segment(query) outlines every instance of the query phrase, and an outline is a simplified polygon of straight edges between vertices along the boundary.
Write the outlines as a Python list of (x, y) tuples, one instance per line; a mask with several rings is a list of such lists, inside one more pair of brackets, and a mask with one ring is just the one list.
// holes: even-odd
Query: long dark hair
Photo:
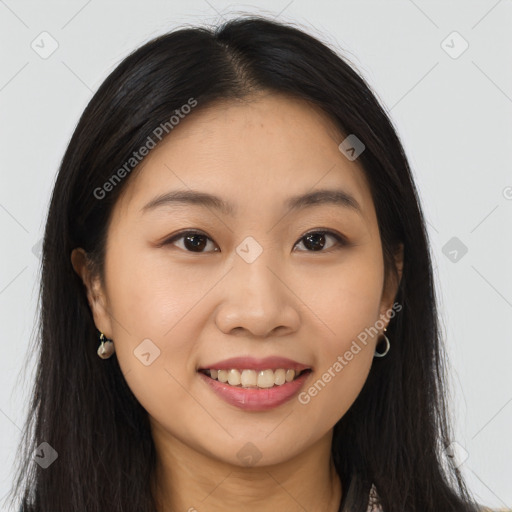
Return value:
[[(19, 449), (19, 467), (13, 488), (26, 512), (153, 512), (156, 508), (150, 489), (150, 478), (156, 459), (147, 414), (128, 388), (115, 356), (102, 362), (97, 356), (98, 336), (81, 280), (71, 267), (71, 250), (82, 246), (102, 277), (106, 234), (111, 211), (130, 176), (116, 182), (100, 200), (96, 193), (132, 156), (178, 109), (194, 98), (199, 109), (217, 100), (245, 99), (254, 91), (278, 92), (306, 100), (329, 115), (344, 136), (355, 134), (366, 146), (359, 159), (371, 188), (381, 235), (386, 271), (395, 272), (393, 254), (399, 243), (404, 247), (403, 275), (395, 299), (403, 308), (390, 322), (387, 333), (393, 347), (385, 359), (376, 361), (361, 392), (348, 412), (336, 423), (331, 453), (343, 486), (342, 510), (366, 512), (371, 484), (375, 485), (384, 511), (435, 512), (476, 510), (476, 506), (455, 463), (443, 454), (452, 441), (445, 400), (445, 360), (438, 322), (431, 258), (425, 222), (406, 156), (390, 120), (365, 81), (333, 49), (300, 29), (257, 16), (243, 16), (216, 27), (180, 28), (146, 43), (123, 60), (101, 85), (82, 115), (63, 158), (52, 195), (43, 242), (37, 372), (23, 439)], [(34, 452), (49, 449), (45, 442), (58, 453), (58, 459), (46, 469), (35, 463)]]

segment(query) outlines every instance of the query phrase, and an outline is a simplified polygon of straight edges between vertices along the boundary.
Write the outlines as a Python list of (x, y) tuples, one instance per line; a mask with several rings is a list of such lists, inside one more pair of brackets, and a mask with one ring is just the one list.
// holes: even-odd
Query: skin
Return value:
[[(295, 399), (266, 412), (248, 412), (226, 403), (209, 389), (195, 371), (199, 366), (236, 356), (283, 356), (306, 364), (314, 369), (303, 389), (307, 389), (349, 348), (359, 333), (389, 313), (399, 284), (391, 279), (384, 287), (384, 263), (376, 215), (368, 184), (357, 160), (349, 161), (337, 147), (344, 138), (324, 114), (300, 100), (261, 92), (248, 101), (221, 103), (191, 113), (149, 154), (129, 181), (115, 206), (108, 231), (104, 284), (87, 270), (84, 250), (73, 250), (72, 264), (85, 283), (96, 327), (114, 341), (117, 358), (129, 386), (148, 413), (159, 461), (151, 485), (161, 511), (337, 511), (343, 491), (330, 456), (333, 426), (345, 414), (361, 390), (371, 368), (378, 336), (370, 337), (366, 346), (306, 405)], [(237, 211), (232, 217), (208, 207), (186, 204), (168, 204), (143, 213), (140, 209), (157, 195), (176, 189), (207, 191), (233, 203)], [(321, 188), (341, 188), (354, 196), (362, 208), (362, 215), (338, 205), (322, 204), (288, 213), (284, 203), (288, 197)], [(185, 229), (199, 230), (207, 236), (202, 252), (192, 252), (183, 238), (165, 246), (158, 243)], [(326, 234), (324, 250), (313, 251), (303, 236), (322, 227), (347, 237), (348, 247)], [(264, 250), (254, 262), (248, 264), (235, 250), (248, 235), (254, 238)], [(132, 352), (147, 337), (160, 349), (160, 355), (147, 367)], [(250, 441), (262, 458), (248, 466), (236, 454)], [(396, 261), (401, 278), (402, 251)]]

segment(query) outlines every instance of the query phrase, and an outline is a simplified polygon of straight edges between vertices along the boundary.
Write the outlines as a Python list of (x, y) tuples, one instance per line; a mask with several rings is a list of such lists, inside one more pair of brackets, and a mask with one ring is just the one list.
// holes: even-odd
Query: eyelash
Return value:
[[(326, 250), (321, 250), (317, 251), (307, 250), (300, 252), (305, 252), (316, 253), (314, 252), (325, 253), (340, 249), (349, 245), (349, 244), (345, 237), (335, 232), (328, 230), (321, 229), (307, 232), (301, 237), (299, 239), (294, 246), (296, 245), (308, 236), (313, 234), (328, 235), (332, 236), (338, 244)], [(177, 233), (163, 242), (160, 246), (170, 245), (176, 241), (185, 238), (186, 236), (195, 235), (202, 236), (211, 241), (213, 240), (204, 233), (199, 231), (189, 230)], [(217, 251), (191, 251), (184, 249), (186, 252), (200, 254), (210, 252), (219, 252)]]

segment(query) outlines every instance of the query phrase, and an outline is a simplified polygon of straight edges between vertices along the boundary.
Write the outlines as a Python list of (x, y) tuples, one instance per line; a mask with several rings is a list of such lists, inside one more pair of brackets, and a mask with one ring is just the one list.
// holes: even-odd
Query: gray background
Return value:
[[(451, 363), (450, 395), (455, 426), (456, 455), (472, 491), (482, 503), (496, 507), (512, 507), (512, 345), (511, 341), (512, 299), (512, 185), (511, 158), (512, 68), (511, 64), (512, 22), (512, 0), (432, 1), (427, 0), (308, 2), (301, 0), (236, 4), (216, 0), (120, 2), (92, 0), (59, 2), (0, 0), (0, 141), (0, 225), (2, 242), (0, 252), (0, 323), (2, 345), (0, 403), (0, 439), (3, 461), (0, 467), (0, 501), (10, 488), (14, 458), (33, 374), (33, 359), (29, 359), (27, 374), (23, 373), (35, 320), (40, 241), (53, 181), (60, 161), (79, 116), (96, 89), (122, 58), (142, 43), (181, 24), (211, 24), (245, 11), (274, 15), (281, 21), (294, 21), (344, 54), (368, 81), (389, 112), (408, 154), (427, 218), (435, 264), (443, 330)], [(69, 340), (69, 357), (73, 357), (73, 340)], [(59, 46), (48, 56), (53, 44)]]

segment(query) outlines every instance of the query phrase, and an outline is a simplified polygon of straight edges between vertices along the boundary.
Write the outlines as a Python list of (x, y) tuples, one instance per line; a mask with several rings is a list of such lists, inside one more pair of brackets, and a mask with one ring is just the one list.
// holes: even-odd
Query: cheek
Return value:
[(198, 348), (195, 342), (201, 329), (191, 310), (198, 299), (180, 296), (179, 292), (170, 296), (169, 290), (156, 289), (149, 286), (149, 279), (141, 286), (137, 286), (135, 278), (124, 287), (125, 294), (119, 296), (120, 302), (116, 309), (116, 313), (129, 328), (128, 332), (122, 328), (116, 328), (116, 355), (128, 386), (144, 409), (153, 417), (185, 435), (187, 426), (205, 411), (192, 398), (189, 390), (193, 387), (195, 375), (194, 363), (197, 358), (196, 352)]
[(197, 347), (193, 341), (201, 329), (194, 307), (208, 291), (208, 283), (202, 282), (191, 283), (182, 271), (171, 271), (163, 263), (150, 258), (141, 251), (126, 252), (112, 250), (106, 261), (107, 286), (116, 355), (127, 382), (140, 403), (149, 411), (156, 412), (178, 401), (187, 401), (186, 389), (190, 386), (190, 380), (194, 374), (193, 364)]
[(352, 253), (339, 264), (313, 274), (307, 273), (301, 284), (301, 294), (312, 313), (320, 322), (314, 322), (324, 334), (324, 353), (331, 357), (336, 353), (342, 353), (349, 348), (351, 341), (375, 323), (379, 318), (383, 286), (383, 262), (375, 256), (376, 250), (367, 249)]
[(176, 265), (171, 265), (163, 257), (155, 257), (151, 250), (141, 249), (128, 252), (114, 249), (110, 254), (106, 266), (110, 305), (114, 317), (132, 337), (141, 340), (148, 337), (158, 340), (178, 337), (170, 335), (182, 322), (194, 305), (208, 290), (208, 282), (194, 277), (195, 273)]
[[(338, 270), (329, 272), (329, 279), (320, 279), (318, 274), (315, 278), (315, 292), (309, 295), (307, 303), (313, 314), (315, 327), (309, 334), (321, 344), (321, 349), (317, 352), (318, 358), (316, 371), (310, 382), (298, 399), (310, 419), (325, 424), (334, 425), (348, 410), (359, 394), (366, 380), (373, 361), (374, 348), (378, 335), (375, 323), (379, 318), (379, 312), (383, 280), (383, 271), (382, 262), (369, 253), (341, 265)], [(305, 290), (314, 284), (306, 280), (303, 284)]]
[(319, 337), (318, 331), (311, 331), (311, 336), (321, 344), (321, 348), (317, 352), (317, 361), (316, 370), (307, 386), (298, 397), (298, 401), (304, 409), (309, 419), (317, 423), (319, 428), (333, 425), (346, 413), (358, 396), (368, 376), (373, 360), (374, 348), (378, 335), (378, 330), (372, 328), (378, 319), (380, 299), (379, 273), (369, 271), (364, 276), (353, 273), (342, 274), (337, 287), (331, 282), (330, 292), (317, 297), (311, 308), (322, 320), (324, 336)]
[(362, 389), (369, 373), (373, 358), (373, 350), (368, 346), (361, 345), (359, 349), (350, 350), (350, 360), (348, 360), (344, 352), (331, 359), (324, 366), (320, 366), (298, 397), (298, 407), (303, 408), (303, 414), (307, 416), (308, 420), (314, 422), (313, 430), (325, 430), (334, 426), (345, 414), (354, 402)]

